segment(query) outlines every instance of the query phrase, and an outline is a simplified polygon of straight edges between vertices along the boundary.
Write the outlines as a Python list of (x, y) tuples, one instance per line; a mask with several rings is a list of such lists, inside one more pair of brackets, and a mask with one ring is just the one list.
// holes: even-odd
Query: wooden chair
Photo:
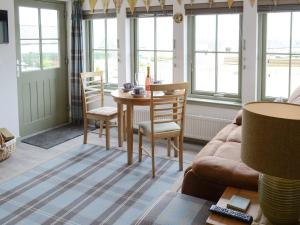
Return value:
[[(179, 153), (179, 170), (183, 170), (183, 143), (185, 119), (187, 90), (190, 84), (186, 83), (178, 83), (176, 84), (165, 84), (151, 85), (150, 88), (151, 93), (150, 114), (150, 121), (143, 122), (139, 123), (139, 127), (138, 131), (139, 135), (139, 162), (143, 161), (142, 160), (142, 151), (144, 150), (152, 159), (152, 176), (155, 177), (155, 139), (168, 139), (168, 154), (170, 155), (171, 146), (174, 150), (174, 151)], [(151, 143), (151, 154), (146, 149), (142, 147), (142, 135), (146, 135), (149, 139)], [(173, 139), (174, 143), (171, 142), (171, 138)]]
[(117, 118), (118, 113), (116, 107), (104, 107), (104, 92), (103, 75), (103, 71), (98, 72), (91, 72), (81, 73), (81, 83), (83, 104), (84, 124), (84, 139), (83, 143), (85, 144), (87, 143), (88, 125), (88, 120), (93, 120), (100, 121), (99, 136), (100, 138), (102, 135), (103, 126), (105, 123), (106, 135), (106, 150), (110, 149), (110, 134), (111, 120)]

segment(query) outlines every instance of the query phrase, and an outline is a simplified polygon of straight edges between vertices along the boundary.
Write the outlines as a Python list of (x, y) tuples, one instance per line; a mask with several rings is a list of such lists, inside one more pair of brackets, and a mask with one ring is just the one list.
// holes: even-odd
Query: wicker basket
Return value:
[(14, 139), (12, 140), (8, 142), (7, 142), (1, 146), (0, 147), (0, 162), (5, 160), (9, 158), (12, 153), (16, 151), (16, 139)]

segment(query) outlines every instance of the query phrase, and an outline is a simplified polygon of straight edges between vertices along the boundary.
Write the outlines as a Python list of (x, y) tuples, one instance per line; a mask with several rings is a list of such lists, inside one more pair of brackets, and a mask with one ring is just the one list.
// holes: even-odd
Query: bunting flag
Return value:
[(97, 1), (97, 0), (89, 0), (90, 5), (90, 9), (93, 14)]
[(214, 2), (214, 0), (209, 0), (209, 2), (210, 8), (211, 8)]
[(138, 0), (128, 0), (128, 4), (132, 15), (134, 13), (137, 1)]
[(104, 13), (107, 13), (110, 0), (102, 0), (103, 9)]
[(231, 8), (234, 2), (234, 0), (227, 0), (228, 6), (230, 8)]
[(144, 4), (147, 12), (149, 11), (151, 4), (151, 0), (144, 0)]
[(277, 0), (273, 0), (273, 3), (276, 7), (278, 2), (277, 1)]
[(160, 5), (162, 10), (164, 10), (165, 4), (165, 0), (160, 0)]
[(256, 2), (256, 0), (250, 0), (251, 2), (252, 7), (254, 7), (254, 6)]
[[(181, 5), (182, 4), (182, 0), (177, 0), (178, 4)], [(299, 0), (299, 1), (300, 1), (300, 0)]]
[(113, 0), (117, 13), (121, 12), (120, 11), (120, 10), (123, 0)]

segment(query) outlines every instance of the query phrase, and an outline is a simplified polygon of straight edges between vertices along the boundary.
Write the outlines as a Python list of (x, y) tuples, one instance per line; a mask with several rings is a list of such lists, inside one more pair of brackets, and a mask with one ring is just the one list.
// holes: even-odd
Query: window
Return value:
[(90, 45), (91, 49), (91, 60), (90, 58), (91, 63), (90, 67), (95, 71), (100, 70), (104, 70), (104, 81), (106, 84), (106, 86), (114, 86), (118, 85), (118, 57), (117, 34), (117, 18), (110, 18), (108, 19), (95, 19), (91, 21), (91, 41)]
[(300, 12), (276, 12), (271, 13), (261, 14), (260, 17), (262, 24), (261, 40), (262, 58), (261, 68), (262, 80), (262, 100), (272, 100), (279, 97), (284, 98), (288, 98), (289, 96), (296, 87), (300, 85), (300, 32), (299, 28), (300, 24)]
[(191, 64), (189, 73), (192, 86), (192, 95), (208, 98), (230, 99), (235, 100), (240, 99), (240, 93), (241, 61), (240, 50), (241, 16), (238, 14), (212, 14), (206, 15), (189, 16), (189, 41), (190, 45), (189, 50), (190, 54), (189, 55)]
[(147, 66), (150, 65), (150, 68), (152, 79), (161, 81), (164, 83), (172, 83), (173, 79), (173, 21), (172, 17), (147, 17), (143, 18), (135, 18), (135, 35), (136, 39), (135, 48), (135, 72), (138, 77), (135, 77), (140, 85), (144, 84), (147, 71)]

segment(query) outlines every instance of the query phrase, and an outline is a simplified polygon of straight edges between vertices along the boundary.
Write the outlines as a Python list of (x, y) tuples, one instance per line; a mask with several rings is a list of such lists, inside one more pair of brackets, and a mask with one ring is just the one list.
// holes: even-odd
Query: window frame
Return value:
[[(195, 39), (196, 37), (196, 27), (195, 17), (198, 15), (189, 15), (187, 19), (188, 19), (188, 33), (187, 31), (188, 39), (188, 55), (187, 60), (188, 60), (187, 64), (188, 80), (191, 84), (191, 88), (189, 92), (189, 97), (196, 98), (205, 99), (240, 103), (242, 94), (242, 72), (243, 74), (242, 65), (242, 44), (243, 22), (243, 17), (241, 13), (233, 13), (235, 14), (239, 14), (240, 19), (239, 20), (239, 52), (237, 52), (239, 57), (238, 74), (238, 95), (224, 93), (201, 91), (196, 90), (195, 85), (195, 76), (196, 66), (195, 59), (196, 53), (211, 53), (215, 54), (216, 61), (215, 66), (215, 90), (217, 90), (218, 76), (217, 77), (218, 71), (217, 73), (218, 63), (218, 53), (227, 53), (222, 51), (196, 51), (195, 47), (196, 47)], [(215, 13), (210, 15), (216, 15), (216, 38), (218, 33), (218, 15), (225, 15), (229, 13)], [(217, 47), (218, 38), (214, 41)], [(222, 96), (217, 95), (222, 93)], [(233, 52), (232, 54), (237, 54)]]
[[(90, 71), (94, 71), (94, 52), (97, 51), (104, 51), (105, 53), (105, 74), (104, 74), (106, 83), (105, 81), (104, 85), (105, 89), (111, 89), (111, 90), (115, 89), (119, 86), (118, 83), (109, 83), (109, 78), (108, 80), (109, 75), (108, 66), (108, 52), (116, 52), (118, 56), (119, 51), (118, 46), (118, 42), (117, 44), (117, 48), (115, 49), (111, 49), (107, 48), (107, 20), (110, 19), (118, 19), (115, 17), (109, 17), (107, 18), (98, 18), (86, 20), (86, 48), (86, 55), (87, 55), (86, 59), (86, 63), (87, 67)], [(93, 36), (94, 38), (93, 31), (93, 20), (104, 20), (105, 28), (105, 48), (103, 49), (95, 49), (93, 45), (94, 41)], [(116, 58), (118, 61), (118, 57)], [(119, 77), (119, 72), (118, 75)]]
[[(283, 12), (289, 12), (290, 14), (290, 28), (289, 53), (267, 53), (267, 34), (268, 12), (262, 12), (258, 14), (259, 22), (259, 46), (261, 50), (259, 50), (258, 70), (258, 74), (260, 78), (259, 95), (261, 100), (264, 101), (275, 101), (275, 100), (280, 97), (271, 97), (266, 96), (266, 71), (267, 67), (266, 63), (267, 55), (279, 55), (288, 56), (289, 58), (289, 78), (288, 84), (289, 82), (288, 91), (288, 96), (292, 95), (291, 94), (291, 88), (292, 66), (292, 60), (291, 62), (293, 56), (300, 56), (300, 53), (297, 54), (292, 52), (293, 28), (293, 15), (294, 11), (282, 11)], [(281, 11), (277, 11), (275, 12), (269, 12), (270, 13), (280, 13)], [(283, 101), (287, 101), (288, 98), (283, 98)]]
[[(137, 83), (135, 75), (136, 73), (140, 73), (139, 71), (139, 67), (138, 52), (153, 52), (154, 56), (154, 71), (151, 72), (152, 78), (152, 79), (156, 80), (157, 78), (157, 53), (172, 53), (173, 57), (172, 64), (172, 82), (174, 79), (174, 54), (175, 52), (174, 47), (174, 43), (171, 45), (173, 46), (172, 51), (170, 50), (158, 50), (157, 47), (157, 18), (164, 17), (168, 17), (172, 18), (172, 16), (166, 15), (162, 16), (152, 15), (153, 16), (137, 17), (132, 17), (130, 23), (131, 21), (131, 49), (133, 50), (132, 59), (132, 63), (131, 68), (133, 72), (131, 78), (134, 83)], [(139, 18), (154, 18), (154, 34), (153, 32), (154, 38), (154, 50), (140, 50), (138, 49), (139, 41), (138, 34), (139, 30), (138, 21)], [(173, 37), (174, 35), (174, 29), (173, 31)], [(173, 38), (171, 42), (174, 42)], [(172, 25), (173, 27), (173, 22)]]

